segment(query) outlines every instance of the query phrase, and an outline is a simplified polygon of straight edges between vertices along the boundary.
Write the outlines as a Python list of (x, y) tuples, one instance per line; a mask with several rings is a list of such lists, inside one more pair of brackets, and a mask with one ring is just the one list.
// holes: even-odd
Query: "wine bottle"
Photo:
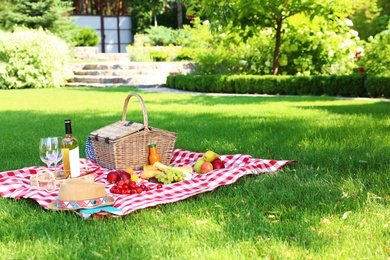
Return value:
[(67, 119), (66, 121), (65, 119), (65, 131), (66, 135), (62, 142), (63, 163), (64, 171), (65, 178), (71, 177), (72, 178), (79, 177), (80, 175), (80, 170), (79, 149), (79, 145), (78, 141), (72, 134), (71, 120)]

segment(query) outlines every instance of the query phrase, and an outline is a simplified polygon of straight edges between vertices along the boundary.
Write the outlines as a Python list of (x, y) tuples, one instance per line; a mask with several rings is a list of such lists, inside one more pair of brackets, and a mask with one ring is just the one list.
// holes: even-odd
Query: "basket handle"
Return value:
[(130, 93), (126, 98), (124, 104), (122, 116), (122, 121), (126, 121), (126, 117), (128, 105), (130, 98), (133, 96), (137, 97), (137, 98), (141, 104), (142, 108), (143, 116), (144, 120), (143, 124), (144, 124), (145, 129), (148, 129), (148, 120), (147, 111), (145, 105), (145, 104), (142, 98), (139, 94), (135, 93)]

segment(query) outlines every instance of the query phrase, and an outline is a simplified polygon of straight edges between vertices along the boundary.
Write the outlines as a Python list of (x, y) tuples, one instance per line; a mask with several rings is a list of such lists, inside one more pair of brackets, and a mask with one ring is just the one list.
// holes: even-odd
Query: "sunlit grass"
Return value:
[[(224, 96), (152, 93), (124, 87), (108, 89), (74, 88), (0, 91), (0, 103), (2, 143), (0, 150), (0, 172), (32, 165), (44, 165), (38, 157), (38, 141), (41, 136), (64, 135), (64, 119), (72, 119), (74, 135), (81, 141), (81, 156), (85, 156), (85, 141), (90, 132), (121, 119), (124, 100), (128, 93), (137, 92), (144, 98), (148, 113), (149, 125), (179, 133), (175, 147), (200, 152), (211, 149), (221, 154), (243, 153), (258, 158), (299, 160), (298, 164), (289, 166), (277, 173), (245, 177), (232, 184), (179, 202), (140, 210), (118, 219), (84, 221), (74, 214), (45, 211), (35, 201), (0, 198), (0, 258), (7, 259), (80, 259), (287, 259), (385, 259), (390, 257), (390, 213), (389, 207), (390, 165), (390, 103), (377, 100), (345, 100), (328, 97), (274, 97)], [(143, 118), (139, 103), (133, 97), (127, 112), (127, 119), (142, 122)]]

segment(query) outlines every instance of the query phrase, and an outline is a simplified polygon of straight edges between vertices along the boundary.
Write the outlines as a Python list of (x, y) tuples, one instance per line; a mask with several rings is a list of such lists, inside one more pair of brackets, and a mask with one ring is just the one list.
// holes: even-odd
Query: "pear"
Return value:
[(208, 162), (212, 162), (217, 158), (218, 158), (219, 155), (218, 154), (214, 152), (209, 150), (209, 152), (208, 150), (205, 154), (204, 152), (204, 157), (203, 155), (205, 161)]
[(201, 173), (200, 168), (205, 161), (203, 158), (199, 158), (196, 162), (194, 166), (194, 171), (198, 173)]

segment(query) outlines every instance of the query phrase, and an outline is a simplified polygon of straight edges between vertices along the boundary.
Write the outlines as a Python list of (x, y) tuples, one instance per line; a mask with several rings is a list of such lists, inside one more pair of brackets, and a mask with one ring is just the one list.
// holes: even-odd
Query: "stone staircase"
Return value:
[(167, 76), (181, 74), (188, 74), (193, 68), (193, 63), (189, 62), (134, 62), (122, 61), (104, 61), (94, 62), (76, 63), (72, 65), (74, 77), (67, 82), (66, 86), (87, 86), (101, 88), (119, 86), (134, 86), (143, 87), (161, 85), (165, 85)]

